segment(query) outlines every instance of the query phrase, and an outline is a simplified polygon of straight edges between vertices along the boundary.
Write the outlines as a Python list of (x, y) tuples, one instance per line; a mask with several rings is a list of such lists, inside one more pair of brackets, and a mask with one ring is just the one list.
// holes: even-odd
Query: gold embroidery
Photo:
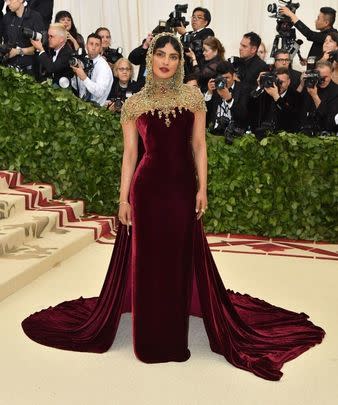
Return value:
[[(121, 123), (131, 120), (135, 120), (144, 113), (150, 113), (154, 115), (156, 110), (160, 120), (164, 114), (166, 127), (169, 127), (171, 122), (169, 115), (176, 119), (176, 107), (181, 114), (183, 109), (189, 110), (193, 112), (200, 111), (207, 111), (202, 93), (195, 87), (183, 84), (184, 68), (184, 58), (182, 58), (174, 76), (167, 80), (155, 80), (152, 69), (153, 59), (153, 54), (154, 46), (158, 38), (169, 35), (177, 39), (175, 35), (170, 33), (162, 33), (154, 37), (148, 50), (146, 61), (147, 70), (146, 83), (143, 89), (126, 100), (121, 111)], [(184, 54), (180, 40), (181, 54)]]

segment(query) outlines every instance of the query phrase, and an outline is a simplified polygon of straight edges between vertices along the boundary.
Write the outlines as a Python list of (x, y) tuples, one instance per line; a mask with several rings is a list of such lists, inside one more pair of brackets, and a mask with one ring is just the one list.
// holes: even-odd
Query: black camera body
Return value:
[(337, 50), (329, 52), (329, 59), (328, 59), (331, 63), (335, 62), (338, 63), (338, 48)]
[(214, 80), (215, 85), (217, 90), (221, 90), (225, 88), (226, 88), (227, 84), (227, 78), (221, 75), (218, 75)]
[(8, 44), (0, 44), (0, 64), (4, 64), (4, 65), (8, 62), (9, 58), (9, 51), (14, 47)]
[(203, 52), (203, 41), (199, 39), (194, 39), (194, 38), (192, 33), (186, 33), (182, 38), (182, 40), (181, 41), (185, 52), (189, 51), (189, 47), (195, 54), (202, 54)]
[(317, 70), (307, 70), (304, 75), (304, 87), (307, 88), (313, 88), (317, 86), (319, 84), (323, 83), (324, 79), (320, 76), (320, 72)]
[(278, 3), (272, 3), (268, 5), (267, 10), (271, 15), (270, 16), (270, 17), (275, 18), (279, 21), (286, 21), (291, 22), (290, 18), (289, 17), (279, 13), (279, 8), (283, 6), (285, 6), (294, 13), (296, 12), (300, 5), (299, 3), (292, 3), (292, 0), (279, 0)]
[(278, 88), (279, 87), (281, 83), (276, 74), (272, 72), (265, 72), (260, 76), (259, 83), (259, 87), (263, 89), (266, 88), (270, 88), (274, 86), (275, 84)]
[(111, 102), (115, 104), (115, 108), (117, 111), (121, 111), (122, 107), (124, 102), (122, 98), (118, 97), (114, 98), (113, 99), (112, 97)]
[(189, 25), (189, 21), (188, 23), (183, 15), (183, 14), (187, 13), (188, 5), (189, 4), (179, 5), (181, 4), (176, 4), (174, 10), (174, 11), (169, 14), (169, 18), (166, 23), (166, 29), (167, 27), (169, 32), (171, 30), (182, 25), (185, 27)]
[(87, 74), (94, 69), (94, 64), (92, 60), (88, 58), (83, 55), (81, 55), (76, 52), (75, 52), (70, 56), (68, 64), (72, 67), (79, 67), (82, 63), (83, 69)]
[(115, 49), (113, 48), (107, 48), (104, 50), (103, 55), (107, 61), (108, 62), (113, 64), (117, 63), (115, 62), (124, 56), (122, 55), (123, 51), (123, 48), (121, 47), (119, 47)]

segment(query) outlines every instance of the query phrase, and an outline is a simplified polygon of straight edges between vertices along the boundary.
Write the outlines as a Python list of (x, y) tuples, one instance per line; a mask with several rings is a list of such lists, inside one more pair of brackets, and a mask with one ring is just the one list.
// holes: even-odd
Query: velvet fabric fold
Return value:
[(197, 221), (195, 213), (196, 179), (191, 143), (194, 114), (188, 110), (177, 111), (170, 127), (165, 126), (165, 117), (160, 118), (155, 114), (143, 114), (137, 120), (137, 127), (143, 141), (145, 151), (132, 180), (130, 196), (133, 222), (131, 236), (127, 235), (126, 226), (120, 226), (109, 267), (99, 298), (82, 298), (62, 303), (33, 314), (21, 323), (27, 336), (39, 343), (61, 349), (100, 353), (108, 350), (113, 343), (122, 312), (132, 312), (133, 321), (133, 345), (136, 357), (146, 363), (188, 360), (190, 356), (188, 345), (189, 315), (202, 316), (212, 350), (226, 358), (231, 364), (269, 380), (279, 380), (282, 375), (281, 369), (284, 363), (294, 358), (321, 341), (325, 333), (322, 329), (312, 324), (304, 313), (295, 313), (272, 305), (259, 299), (233, 292), (225, 288), (212, 257), (203, 229), (201, 221)]

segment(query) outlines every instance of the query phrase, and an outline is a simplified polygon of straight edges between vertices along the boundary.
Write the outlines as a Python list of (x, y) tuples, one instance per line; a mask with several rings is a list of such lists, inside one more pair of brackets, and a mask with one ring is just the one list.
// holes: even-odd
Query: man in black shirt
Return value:
[(315, 22), (316, 28), (319, 32), (313, 31), (308, 28), (288, 7), (280, 7), (280, 13), (285, 15), (289, 17), (294, 25), (309, 41), (313, 42), (309, 52), (308, 57), (312, 56), (318, 59), (322, 56), (323, 52), (323, 44), (326, 37), (330, 32), (338, 31), (332, 27), (335, 21), (336, 12), (333, 8), (329, 7), (322, 7), (318, 16)]
[(33, 74), (34, 52), (34, 48), (31, 43), (29, 38), (23, 35), (22, 28), (29, 28), (34, 31), (41, 33), (44, 29), (42, 18), (38, 12), (29, 9), (25, 4), (24, 0), (7, 0), (9, 11), (4, 15), (3, 22), (4, 32), (3, 34), (5, 43), (11, 47), (9, 54), (9, 64), (19, 67), (26, 73)]
[(274, 64), (274, 68), (277, 69), (284, 68), (288, 69), (288, 74), (290, 78), (291, 81), (290, 86), (295, 90), (297, 89), (300, 83), (301, 72), (300, 72), (296, 70), (292, 69), (290, 55), (286, 49), (281, 48), (276, 51), (274, 57), (275, 61)]
[(253, 32), (250, 32), (246, 34), (245, 33), (241, 41), (239, 50), (240, 58), (239, 69), (238, 74), (241, 81), (252, 90), (256, 87), (257, 83), (257, 79), (260, 72), (268, 70), (268, 66), (265, 62), (261, 60), (257, 54), (258, 49), (261, 43), (261, 39), (259, 35)]
[(317, 62), (316, 69), (320, 72), (321, 80), (317, 85), (308, 87), (304, 86), (304, 78), (301, 83), (304, 87), (302, 93), (302, 101), (301, 122), (303, 131), (313, 135), (323, 131), (334, 132), (336, 128), (332, 118), (338, 114), (338, 85), (332, 81), (332, 66), (330, 62), (324, 61), (326, 62)]
[(27, 0), (28, 4), (28, 5), (31, 9), (36, 11), (39, 12), (42, 18), (44, 23), (45, 29), (47, 31), (52, 19), (53, 11), (54, 0)]

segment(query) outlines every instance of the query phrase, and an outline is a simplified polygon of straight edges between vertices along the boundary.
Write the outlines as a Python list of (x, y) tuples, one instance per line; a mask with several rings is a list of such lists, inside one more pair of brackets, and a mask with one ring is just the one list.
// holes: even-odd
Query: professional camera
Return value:
[(115, 49), (111, 48), (106, 48), (103, 53), (103, 55), (107, 61), (108, 62), (113, 64), (117, 63), (115, 62), (124, 56), (122, 55), (123, 51), (123, 48), (119, 47)]
[(115, 107), (116, 111), (121, 111), (123, 105), (123, 101), (122, 98), (119, 97), (111, 99), (111, 102), (115, 104)]
[(87, 74), (94, 68), (94, 64), (92, 60), (88, 58), (83, 55), (76, 52), (75, 52), (70, 56), (69, 61), (69, 65), (72, 67), (83, 67), (83, 69)]
[(214, 81), (216, 88), (220, 90), (225, 88), (227, 84), (227, 78), (223, 77), (222, 75), (218, 75), (214, 80)]
[(153, 29), (152, 33), (154, 36), (161, 33), (166, 32), (168, 31), (167, 26), (167, 22), (164, 20), (159, 20), (159, 22), (158, 26)]
[(169, 18), (166, 23), (167, 28), (173, 29), (182, 25), (185, 27), (189, 25), (189, 21), (188, 23), (185, 18), (182, 14), (187, 13), (188, 5), (188, 4), (181, 5), (177, 4), (176, 3), (174, 11), (169, 14)]
[(2, 64), (6, 64), (9, 59), (9, 53), (12, 48), (13, 48), (11, 45), (7, 44), (0, 44), (0, 63)]
[(230, 145), (233, 144), (234, 139), (237, 138), (241, 137), (245, 134), (245, 130), (235, 125), (235, 121), (231, 120), (228, 125), (224, 132), (225, 142)]
[(280, 21), (291, 21), (289, 17), (284, 15), (279, 12), (280, 7), (287, 6), (285, 7), (289, 8), (294, 14), (301, 4), (297, 3), (292, 3), (292, 0), (278, 0), (278, 5), (274, 3), (268, 5), (267, 10), (270, 14), (271, 13), (270, 17), (275, 18)]
[(48, 42), (48, 35), (45, 31), (41, 33), (26, 27), (22, 27), (22, 33), (26, 38), (34, 40), (40, 40), (43, 44), (47, 44)]
[(331, 63), (336, 62), (338, 63), (338, 50), (333, 51), (329, 52), (329, 59), (328, 59)]
[(228, 62), (231, 63), (233, 67), (237, 77), (239, 78), (239, 80), (241, 79), (240, 74), (240, 70), (242, 63), (243, 65), (243, 61), (240, 57), (236, 56), (231, 56), (233, 57), (228, 58)]
[(313, 88), (322, 83), (325, 79), (320, 76), (320, 72), (317, 70), (307, 70), (304, 75), (304, 87), (309, 88)]
[(203, 52), (203, 42), (202, 40), (194, 39), (193, 34), (189, 33), (187, 33), (183, 36), (181, 41), (185, 52), (189, 51), (189, 47), (195, 54), (202, 54)]
[(279, 87), (281, 83), (276, 74), (272, 72), (266, 72), (262, 73), (259, 79), (259, 87), (251, 92), (251, 97), (255, 98), (259, 97), (264, 91), (265, 88), (270, 88), (274, 86), (274, 84), (278, 87)]

